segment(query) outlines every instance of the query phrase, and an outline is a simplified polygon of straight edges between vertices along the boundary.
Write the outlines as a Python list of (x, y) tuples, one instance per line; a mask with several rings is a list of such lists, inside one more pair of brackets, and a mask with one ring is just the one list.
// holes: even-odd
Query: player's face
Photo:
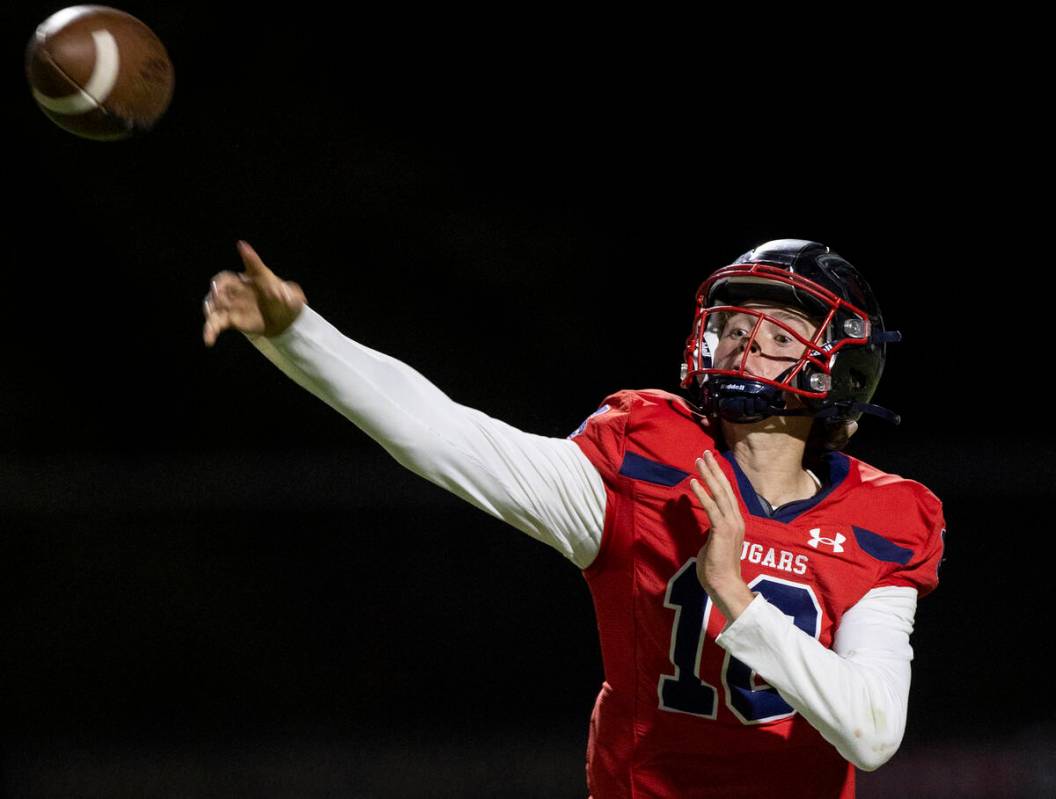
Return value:
[[(783, 327), (768, 321), (763, 321), (758, 334), (751, 343), (745, 367), (748, 373), (769, 379), (775, 379), (784, 371), (797, 363), (804, 353), (805, 347)], [(759, 318), (753, 314), (735, 313), (726, 318), (713, 361), (715, 368), (735, 370), (739, 368), (746, 344)], [(745, 302), (742, 307), (757, 309), (779, 320), (807, 340), (811, 340), (817, 329), (816, 324), (797, 308), (781, 305), (758, 302)]]

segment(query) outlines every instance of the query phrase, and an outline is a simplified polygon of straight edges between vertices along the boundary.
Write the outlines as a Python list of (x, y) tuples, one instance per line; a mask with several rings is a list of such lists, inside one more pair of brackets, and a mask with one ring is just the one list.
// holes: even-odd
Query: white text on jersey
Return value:
[(742, 547), (741, 560), (747, 560), (752, 563), (761, 565), (800, 575), (806, 572), (809, 559), (806, 555), (797, 555), (785, 550), (776, 550), (772, 547), (765, 547), (761, 544), (744, 541)]

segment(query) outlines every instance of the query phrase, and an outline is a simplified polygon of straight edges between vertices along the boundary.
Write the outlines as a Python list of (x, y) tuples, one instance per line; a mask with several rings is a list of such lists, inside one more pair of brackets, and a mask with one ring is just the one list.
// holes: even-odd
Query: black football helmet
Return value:
[[(703, 411), (736, 422), (750, 422), (774, 415), (806, 415), (836, 423), (858, 419), (864, 411), (899, 423), (898, 414), (869, 403), (882, 374), (888, 342), (901, 341), (901, 333), (885, 330), (878, 303), (867, 283), (850, 263), (821, 243), (797, 239), (767, 241), (710, 275), (698, 289), (694, 325), (686, 344), (681, 379), (683, 389), (697, 388)], [(793, 365), (771, 380), (745, 371), (747, 356), (764, 322), (776, 325), (804, 346), (802, 354)], [(719, 342), (722, 324), (730, 313), (745, 313), (756, 318), (739, 363), (734, 369), (715, 369), (712, 358)], [(798, 308), (817, 324), (817, 331), (810, 340), (778, 318), (743, 304), (751, 301), (775, 303)], [(799, 395), (803, 408), (786, 408), (785, 394)]]

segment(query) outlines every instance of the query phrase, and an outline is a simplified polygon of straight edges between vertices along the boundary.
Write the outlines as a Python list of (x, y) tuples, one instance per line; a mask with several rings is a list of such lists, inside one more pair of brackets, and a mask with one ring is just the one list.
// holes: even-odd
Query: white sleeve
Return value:
[(305, 307), (293, 325), (275, 338), (247, 336), (262, 353), (292, 379), (348, 418), (389, 452), (400, 464), (561, 552), (581, 568), (586, 568), (598, 553), (604, 520), (605, 490), (599, 473), (573, 441), (527, 433), (452, 400), (410, 366), (347, 338), (309, 307)]
[(849, 762), (869, 772), (884, 764), (899, 747), (905, 729), (913, 652), (909, 642), (917, 601), (916, 589), (905, 587), (884, 587), (873, 589), (843, 615), (831, 650), (795, 626), (790, 618), (758, 595), (743, 613), (716, 639), (724, 649), (759, 673), (798, 712), (814, 726)]

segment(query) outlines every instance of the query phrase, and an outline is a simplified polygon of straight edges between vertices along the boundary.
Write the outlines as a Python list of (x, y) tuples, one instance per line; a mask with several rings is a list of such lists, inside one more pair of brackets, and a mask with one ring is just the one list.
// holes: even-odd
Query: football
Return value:
[(40, 24), (28, 44), (26, 54), (26, 72), (35, 102), (51, 120), (64, 129), (81, 137), (98, 140), (119, 140), (152, 128), (171, 103), (174, 84), (174, 71), (166, 48), (150, 28), (132, 15), (110, 7), (85, 5), (70, 7), (57, 12)]

